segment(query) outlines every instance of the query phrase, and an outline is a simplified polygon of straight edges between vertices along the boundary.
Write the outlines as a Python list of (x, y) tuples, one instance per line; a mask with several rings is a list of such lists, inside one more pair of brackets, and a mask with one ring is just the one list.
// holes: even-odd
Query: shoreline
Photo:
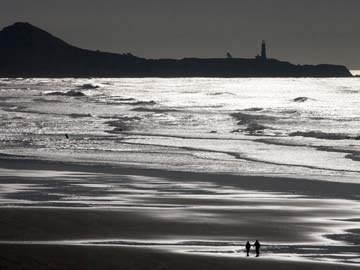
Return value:
[[(158, 168), (148, 168), (110, 163), (104, 163), (92, 161), (72, 161), (68, 162), (61, 160), (41, 159), (38, 157), (32, 157), (13, 155), (0, 153), (0, 169), (19, 170), (59, 171), (112, 174), (131, 175), (154, 177), (163, 177), (170, 178), (174, 181), (209, 181), (223, 185), (232, 185), (244, 189), (255, 190), (267, 192), (282, 192), (297, 195), (302, 195), (317, 198), (324, 198), (354, 200), (360, 200), (360, 185), (353, 183), (318, 180), (313, 178), (289, 177), (281, 175), (277, 176), (257, 175), (243, 175), (232, 173), (211, 173), (180, 170), (169, 170)], [(21, 160), (20, 165), (16, 160)]]

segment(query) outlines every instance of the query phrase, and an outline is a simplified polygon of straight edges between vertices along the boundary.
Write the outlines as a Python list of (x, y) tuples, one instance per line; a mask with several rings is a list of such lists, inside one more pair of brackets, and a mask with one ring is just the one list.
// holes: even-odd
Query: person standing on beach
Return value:
[(257, 239), (254, 244), (254, 245), (256, 252), (256, 257), (259, 257), (260, 253), (260, 248), (261, 246), (259, 241)]
[(249, 252), (250, 252), (251, 245), (249, 241), (248, 240), (245, 246), (247, 255), (248, 256), (249, 256)]

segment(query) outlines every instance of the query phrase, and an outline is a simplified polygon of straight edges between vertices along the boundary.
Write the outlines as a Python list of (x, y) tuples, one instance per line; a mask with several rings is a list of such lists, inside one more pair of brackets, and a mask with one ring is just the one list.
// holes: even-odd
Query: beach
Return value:
[[(246, 267), (253, 269), (350, 269), (359, 267), (360, 223), (359, 178), (358, 100), (360, 81), (356, 78), (344, 79), (74, 79), (0, 79), (0, 269), (220, 269), (236, 269)], [(261, 242), (260, 256), (256, 258), (254, 247), (247, 258), (244, 247), (247, 240), (253, 244), (257, 240)]]
[(37, 245), (28, 246), (20, 245), (1, 245), (2, 255), (0, 259), (3, 269), (90, 269), (175, 269), (217, 269), (221, 268), (230, 269), (238, 269), (244, 267), (254, 269), (341, 269), (358, 269), (354, 267), (314, 263), (302, 263), (291, 261), (285, 261), (261, 259), (262, 260), (238, 258), (228, 258), (213, 256), (202, 256), (166, 253), (140, 249), (126, 248), (100, 247), (81, 247), (53, 246), (49, 245), (45, 247)]
[[(343, 189), (336, 194), (326, 194), (327, 189), (334, 191), (336, 183), (322, 183), (322, 195), (314, 180), (303, 180), (303, 185), (307, 187), (307, 195), (297, 189), (276, 191), (276, 184), (267, 185), (271, 178), (154, 170), (148, 169), (141, 170), (102, 165), (66, 163), (35, 160), (15, 160), (5, 156), (0, 163), (2, 168), (1, 181), (2, 193), (0, 213), (1, 219), (0, 230), (1, 262), (9, 269), (37, 269), (50, 264), (56, 269), (75, 269), (80, 265), (95, 265), (93, 269), (124, 267), (128, 269), (142, 269), (151, 265), (164, 269), (178, 269), (185, 267), (214, 269), (223, 265), (231, 269), (242, 266), (280, 268), (291, 267), (305, 269), (338, 269), (340, 262), (356, 268), (357, 248), (344, 244), (344, 240), (352, 241), (352, 234), (356, 235), (360, 210), (359, 203), (345, 199), (346, 194), (356, 193), (355, 184), (341, 184)], [(258, 239), (262, 242), (261, 257), (255, 258), (254, 250), (248, 259), (244, 250), (245, 241)], [(289, 183), (289, 188), (294, 179), (279, 179), (283, 188)], [(6, 182), (14, 189), (5, 192)], [(19, 259), (20, 254), (26, 254), (26, 259)]]

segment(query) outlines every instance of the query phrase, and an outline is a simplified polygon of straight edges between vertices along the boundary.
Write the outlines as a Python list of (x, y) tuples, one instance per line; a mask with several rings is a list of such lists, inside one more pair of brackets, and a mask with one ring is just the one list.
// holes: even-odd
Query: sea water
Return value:
[(129, 166), (175, 170), (260, 175), (275, 175), (313, 178), (331, 181), (358, 182), (360, 174), (360, 78), (240, 78), (234, 79), (212, 78), (178, 78), (174, 79), (152, 78), (92, 79), (20, 79), (0, 79), (0, 145), (2, 154), (22, 155), (40, 158), (81, 162), (102, 162)]

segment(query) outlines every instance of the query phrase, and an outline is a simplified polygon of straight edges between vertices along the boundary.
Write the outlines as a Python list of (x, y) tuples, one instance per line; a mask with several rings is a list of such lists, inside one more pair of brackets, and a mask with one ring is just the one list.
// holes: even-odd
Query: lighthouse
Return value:
[(265, 40), (262, 41), (261, 50), (261, 58), (262, 60), (266, 60), (267, 59), (266, 46)]
[(261, 60), (263, 61), (267, 60), (266, 44), (265, 40), (263, 40), (261, 46), (261, 52), (260, 56), (259, 54), (255, 57), (257, 60)]

